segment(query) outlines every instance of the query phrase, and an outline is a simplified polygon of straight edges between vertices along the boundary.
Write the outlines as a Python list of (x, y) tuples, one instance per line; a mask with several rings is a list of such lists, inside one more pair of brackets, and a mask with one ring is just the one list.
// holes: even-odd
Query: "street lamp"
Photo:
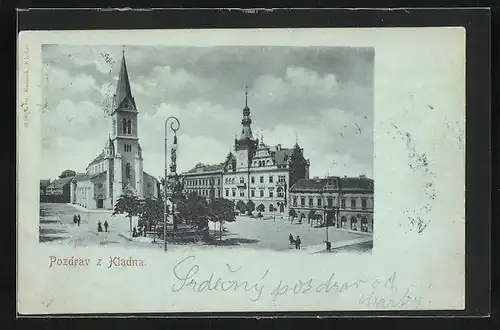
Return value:
[(174, 172), (176, 166), (175, 162), (176, 160), (177, 146), (177, 138), (176, 133), (180, 127), (180, 123), (178, 119), (173, 116), (169, 116), (165, 121), (165, 153), (164, 186), (164, 250), (167, 251), (167, 193), (168, 161), (168, 144), (167, 139), (168, 125), (169, 120), (174, 120), (170, 124), (170, 128), (174, 133), (174, 140), (173, 147), (171, 151), (172, 163), (172, 168)]

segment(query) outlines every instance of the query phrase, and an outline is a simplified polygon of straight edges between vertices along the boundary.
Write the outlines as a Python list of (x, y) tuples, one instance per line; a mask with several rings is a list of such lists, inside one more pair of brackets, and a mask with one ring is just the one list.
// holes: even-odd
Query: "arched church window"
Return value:
[(131, 177), (131, 167), (130, 163), (127, 163), (126, 166), (126, 178), (130, 179)]
[(127, 126), (127, 133), (130, 134), (131, 134), (131, 123), (132, 123), (131, 119), (128, 119)]
[(123, 133), (126, 134), (127, 132), (127, 119), (124, 118), (123, 121)]

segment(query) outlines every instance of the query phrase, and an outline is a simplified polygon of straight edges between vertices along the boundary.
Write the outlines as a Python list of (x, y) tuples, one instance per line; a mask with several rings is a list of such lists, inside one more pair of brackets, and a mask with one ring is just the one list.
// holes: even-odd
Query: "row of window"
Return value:
[[(273, 198), (274, 196), (274, 190), (272, 189), (268, 189), (268, 194), (269, 195), (265, 196), (264, 189), (260, 189), (259, 192), (259, 197), (268, 197)], [(231, 195), (230, 193), (230, 189), (225, 189), (225, 196), (228, 197), (233, 196), (231, 197), (236, 197), (236, 189), (231, 189)], [(283, 188), (279, 187), (277, 190), (277, 197), (279, 197), (283, 198), (284, 196), (284, 192)], [(256, 197), (256, 190), (251, 188), (250, 193), (250, 197)], [(239, 196), (241, 197), (245, 197), (245, 190), (239, 190)]]
[(132, 146), (129, 144), (124, 144), (124, 151), (127, 152), (131, 152), (132, 150)]
[(213, 189), (188, 189), (188, 193), (194, 193), (200, 196), (211, 197), (219, 197), (221, 196), (221, 192), (220, 189), (215, 190)]
[(186, 186), (202, 186), (215, 185), (215, 180), (219, 186), (220, 184), (220, 178), (217, 178), (217, 180), (214, 179), (216, 178), (211, 178), (207, 179), (187, 179), (186, 182)]
[[(328, 197), (327, 200), (327, 206), (332, 208), (335, 204), (335, 197)], [(350, 200), (351, 205), (351, 209), (356, 209), (357, 207), (357, 198), (353, 197)], [(361, 208), (366, 210), (367, 206), (367, 198), (362, 196), (361, 201)], [(300, 201), (300, 206), (305, 208), (306, 204), (306, 198), (301, 196)], [(318, 207), (322, 207), (323, 202), (322, 198), (317, 198), (316, 201), (316, 206)], [(314, 207), (314, 198), (310, 197), (308, 199), (308, 206), (310, 207)], [(346, 198), (342, 198), (341, 201), (341, 208), (346, 208)], [(293, 197), (293, 206), (297, 207), (297, 197)]]
[(102, 163), (94, 165), (88, 169), (88, 174), (94, 174), (102, 172), (105, 170), (104, 163)]
[[(224, 184), (233, 184), (235, 183), (235, 179), (234, 177), (232, 178), (226, 178), (224, 182), (226, 183)], [(286, 182), (286, 177), (285, 175), (282, 175), (278, 176), (278, 181), (279, 183), (283, 183)], [(273, 183), (274, 181), (274, 177), (273, 175), (269, 175), (268, 177), (268, 181), (269, 183)], [(245, 184), (245, 178), (242, 176), (240, 176), (239, 179), (239, 183), (243, 184), (244, 182)], [(260, 176), (259, 179), (259, 183), (264, 183), (264, 176)], [(255, 183), (255, 177), (253, 176), (251, 176), (250, 181), (251, 179), (251, 183)]]

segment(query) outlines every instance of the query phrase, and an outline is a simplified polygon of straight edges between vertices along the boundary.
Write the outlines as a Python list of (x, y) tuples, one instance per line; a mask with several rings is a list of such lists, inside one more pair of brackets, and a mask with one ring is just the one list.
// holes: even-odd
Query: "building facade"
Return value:
[(305, 159), (303, 149), (296, 143), (293, 148), (284, 148), (280, 145), (269, 145), (264, 143), (263, 139), (254, 138), (251, 126), (252, 122), (248, 105), (247, 91), (244, 105), (241, 132), (240, 137), (235, 137), (233, 149), (227, 156), (224, 162), (213, 165), (198, 164), (192, 169), (182, 174), (184, 181), (184, 187), (186, 194), (193, 193), (209, 198), (223, 198), (231, 200), (236, 205), (238, 201), (242, 201), (246, 204), (250, 199), (255, 205), (256, 209), (262, 209), (264, 213), (277, 212), (285, 215), (288, 211), (288, 188), (301, 178), (309, 178), (309, 160)]
[(87, 165), (85, 173), (77, 174), (72, 182), (71, 193), (71, 202), (92, 209), (113, 209), (115, 202), (121, 194), (132, 194), (140, 198), (149, 196), (154, 198), (158, 197), (158, 180), (143, 171), (142, 149), (139, 143), (138, 120), (138, 110), (134, 99), (132, 95), (125, 58), (123, 54), (116, 92), (113, 98), (111, 117), (111, 130), (108, 140), (100, 154)]
[(300, 180), (290, 188), (290, 208), (294, 210), (298, 218), (304, 221), (314, 215), (322, 222), (328, 221), (329, 225), (339, 228), (357, 231), (368, 232), (373, 232), (374, 190), (374, 181), (364, 176), (357, 177), (336, 177), (305, 179)]
[(184, 190), (187, 195), (194, 193), (205, 198), (210, 199), (222, 197), (222, 181), (224, 164), (207, 165), (199, 163), (192, 169), (180, 175), (182, 176), (184, 185)]
[(263, 213), (270, 213), (274, 212), (284, 214), (288, 213), (288, 188), (298, 180), (309, 176), (309, 160), (305, 159), (303, 149), (296, 143), (293, 148), (283, 148), (281, 144), (273, 145), (264, 144), (262, 135), (260, 140), (254, 137), (251, 126), (252, 122), (248, 105), (248, 91), (245, 95), (245, 105), (243, 112), (241, 132), (240, 136), (235, 138), (233, 151), (229, 153), (224, 163), (222, 185), (223, 197), (236, 203), (241, 200), (246, 203), (250, 200), (254, 203), (257, 211), (262, 210)]
[(56, 203), (70, 203), (71, 196), (70, 195), (71, 183), (74, 177), (68, 177), (60, 178), (51, 182), (45, 189), (44, 201)]

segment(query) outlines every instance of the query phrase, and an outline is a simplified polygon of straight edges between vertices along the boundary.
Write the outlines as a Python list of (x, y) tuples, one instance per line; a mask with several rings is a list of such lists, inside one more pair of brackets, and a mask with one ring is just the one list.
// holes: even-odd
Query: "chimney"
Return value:
[(277, 151), (280, 151), (281, 149), (281, 144), (278, 144), (277, 147)]

